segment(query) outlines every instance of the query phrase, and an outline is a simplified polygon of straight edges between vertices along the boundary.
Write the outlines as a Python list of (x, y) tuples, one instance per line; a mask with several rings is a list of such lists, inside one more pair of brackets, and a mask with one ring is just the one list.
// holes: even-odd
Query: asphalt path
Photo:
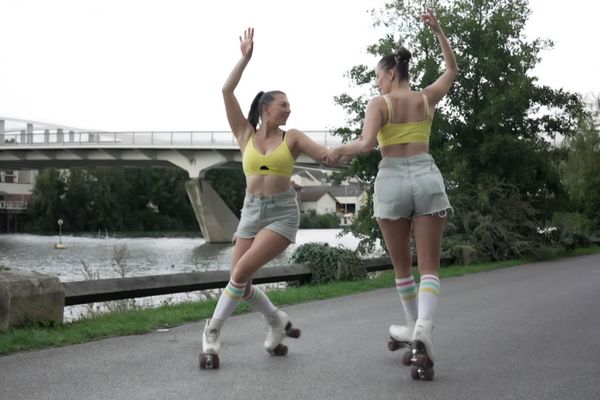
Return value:
[(267, 326), (259, 314), (251, 313), (233, 317), (227, 321), (222, 336), (221, 369), (201, 370), (197, 367), (202, 323), (187, 324), (162, 332), (106, 339), (85, 344), (0, 356), (0, 400), (61, 399), (144, 399), (395, 399), (545, 399), (600, 399), (600, 254), (537, 263), (457, 278), (443, 279), (434, 335), (436, 354), (435, 381), (412, 381), (409, 368), (401, 364), (402, 351), (387, 351), (388, 325), (403, 320), (399, 299), (394, 288), (291, 306), (285, 308), (302, 332), (301, 339), (287, 339), (290, 350), (286, 357), (271, 357), (261, 348)]

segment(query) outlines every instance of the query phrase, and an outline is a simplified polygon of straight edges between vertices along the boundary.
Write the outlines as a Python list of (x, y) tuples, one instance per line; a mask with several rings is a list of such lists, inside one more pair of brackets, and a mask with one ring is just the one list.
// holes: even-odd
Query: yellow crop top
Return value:
[(425, 117), (422, 121), (402, 123), (391, 123), (393, 111), (390, 101), (387, 96), (383, 96), (386, 102), (388, 109), (388, 121), (379, 131), (377, 135), (377, 140), (380, 147), (396, 144), (413, 143), (429, 143), (429, 140), (432, 122), (430, 116), (428, 100), (425, 94), (423, 94), (424, 105), (425, 109)]
[(251, 136), (245, 148), (242, 159), (243, 170), (246, 176), (255, 175), (273, 175), (291, 177), (295, 163), (295, 160), (289, 148), (284, 131), (284, 137), (282, 143), (269, 153), (263, 155), (253, 145), (254, 132)]

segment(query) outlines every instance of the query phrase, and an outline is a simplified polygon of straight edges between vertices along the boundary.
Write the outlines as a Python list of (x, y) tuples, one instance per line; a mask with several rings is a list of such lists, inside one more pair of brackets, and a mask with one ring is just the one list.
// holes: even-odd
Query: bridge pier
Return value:
[(202, 178), (188, 180), (185, 186), (204, 239), (210, 243), (228, 243), (232, 242), (234, 233), (238, 224), (238, 219), (225, 203), (218, 195), (209, 183), (209, 182)]
[(4, 144), (5, 136), (5, 122), (4, 120), (0, 120), (0, 145)]
[(187, 152), (182, 151), (175, 153), (169, 152), (166, 159), (173, 164), (187, 171), (190, 179), (186, 184), (186, 190), (194, 211), (204, 239), (208, 243), (232, 243), (234, 233), (237, 227), (239, 220), (215, 191), (208, 181), (204, 179), (204, 171), (211, 169), (231, 160), (231, 158), (219, 153), (211, 151), (195, 151)]

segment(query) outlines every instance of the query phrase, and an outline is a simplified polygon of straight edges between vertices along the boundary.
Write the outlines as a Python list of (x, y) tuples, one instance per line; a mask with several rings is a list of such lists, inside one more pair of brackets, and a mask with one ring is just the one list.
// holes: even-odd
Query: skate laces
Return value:
[(213, 329), (206, 329), (206, 335), (207, 339), (215, 340), (217, 339), (219, 334), (219, 330), (215, 328), (211, 328)]

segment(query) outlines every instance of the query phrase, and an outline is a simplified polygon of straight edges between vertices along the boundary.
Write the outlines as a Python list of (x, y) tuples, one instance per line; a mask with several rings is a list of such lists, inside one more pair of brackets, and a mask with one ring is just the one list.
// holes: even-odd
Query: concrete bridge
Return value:
[[(185, 185), (204, 238), (208, 242), (230, 242), (238, 222), (237, 218), (204, 178), (207, 170), (214, 168), (240, 168), (241, 154), (231, 131), (147, 131), (113, 132), (86, 130), (31, 121), (0, 117), (0, 169), (7, 170), (57, 168), (90, 168), (100, 166), (118, 167), (153, 168), (178, 167), (188, 172), (189, 180)], [(341, 140), (328, 131), (306, 131), (307, 135), (317, 142), (326, 146), (339, 144)], [(319, 168), (319, 163), (302, 155), (297, 162), (297, 168)]]

